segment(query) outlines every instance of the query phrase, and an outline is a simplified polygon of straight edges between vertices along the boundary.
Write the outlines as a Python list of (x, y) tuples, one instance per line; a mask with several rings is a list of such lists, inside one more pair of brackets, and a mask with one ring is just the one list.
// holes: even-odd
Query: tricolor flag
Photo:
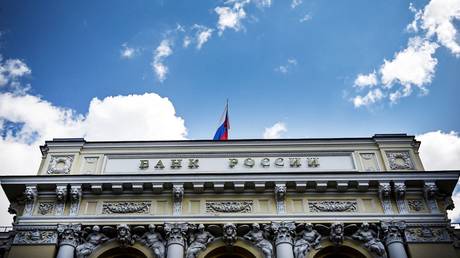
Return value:
[(213, 140), (228, 140), (228, 131), (230, 128), (228, 113), (228, 100), (224, 111), (219, 124), (220, 125), (215, 134)]

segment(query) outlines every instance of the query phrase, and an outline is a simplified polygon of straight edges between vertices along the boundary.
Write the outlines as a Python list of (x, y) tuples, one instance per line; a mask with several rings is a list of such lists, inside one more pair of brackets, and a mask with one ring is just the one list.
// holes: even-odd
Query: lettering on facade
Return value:
[(142, 169), (147, 169), (149, 166), (149, 160), (140, 160), (139, 168)]

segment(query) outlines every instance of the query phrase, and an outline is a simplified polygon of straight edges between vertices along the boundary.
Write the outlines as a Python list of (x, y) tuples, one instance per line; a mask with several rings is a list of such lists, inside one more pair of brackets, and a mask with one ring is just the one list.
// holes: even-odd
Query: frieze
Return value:
[(19, 231), (15, 236), (13, 242), (13, 244), (22, 245), (45, 244), (55, 244), (57, 243), (58, 235), (56, 231), (40, 231), (37, 229), (29, 231)]
[(412, 243), (430, 243), (449, 242), (453, 241), (446, 228), (436, 228), (425, 226), (414, 228), (406, 228), (405, 233), (406, 241)]
[(407, 203), (410, 211), (414, 212), (418, 212), (422, 211), (426, 209), (425, 205), (424, 200), (418, 199), (410, 199), (406, 201), (408, 202)]
[(357, 212), (358, 208), (358, 206), (357, 201), (342, 201), (326, 200), (324, 201), (308, 201), (308, 205), (310, 212)]
[(253, 210), (253, 201), (251, 200), (232, 201), (228, 200), (223, 200), (225, 201), (206, 201), (206, 205), (205, 203), (207, 213), (251, 213)]
[(72, 164), (73, 160), (73, 156), (52, 156), (50, 161), (48, 170), (47, 171), (48, 174), (69, 174)]
[(131, 202), (125, 201), (127, 202), (105, 202), (103, 203), (102, 214), (148, 214), (150, 210), (151, 204), (151, 202), (141, 201), (140, 202), (130, 201)]
[(407, 170), (414, 169), (414, 166), (409, 153), (408, 151), (387, 151), (386, 153), (390, 167), (393, 170)]
[(54, 211), (55, 207), (55, 203), (53, 202), (40, 202), (38, 208), (38, 213), (41, 215), (47, 215), (51, 214), (52, 215)]

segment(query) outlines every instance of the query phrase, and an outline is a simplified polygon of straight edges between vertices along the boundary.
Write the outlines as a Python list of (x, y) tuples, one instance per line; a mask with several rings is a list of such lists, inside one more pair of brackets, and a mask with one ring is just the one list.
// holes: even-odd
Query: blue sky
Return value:
[[(230, 98), (231, 138), (261, 138), (264, 129), (281, 120), (289, 130), (282, 137), (318, 137), (367, 136), (375, 133), (404, 132), (416, 134), (434, 130), (460, 131), (460, 120), (458, 113), (460, 105), (456, 98), (460, 93), (460, 60), (445, 47), (439, 47), (435, 55), (438, 61), (432, 81), (425, 86), (430, 92), (423, 97), (417, 91), (393, 104), (383, 101), (370, 106), (355, 107), (350, 100), (355, 94), (354, 81), (359, 73), (365, 74), (379, 69), (384, 59), (391, 60), (395, 54), (405, 48), (409, 38), (415, 36), (405, 28), (414, 18), (414, 13), (409, 10), (409, 2), (396, 0), (388, 1), (312, 1), (308, 0), (293, 8), (290, 1), (274, 1), (264, 7), (262, 2), (246, 4), (244, 8), (246, 15), (238, 32), (228, 27), (219, 37), (216, 7), (233, 5), (220, 1), (113, 1), (108, 2), (86, 1), (69, 2), (63, 1), (2, 1), (0, 28), (2, 33), (0, 50), (4, 58), (17, 58), (24, 61), (33, 72), (23, 80), (32, 85), (29, 93), (38, 95), (57, 106), (68, 107), (82, 114), (88, 113), (88, 104), (92, 98), (153, 92), (170, 99), (176, 109), (177, 115), (184, 118), (190, 139), (206, 139), (211, 137), (216, 127), (226, 99)], [(151, 64), (155, 50), (164, 38), (171, 39), (173, 54), (163, 60), (169, 71), (164, 81), (160, 82), (153, 71)], [(182, 40), (187, 35), (192, 36), (195, 23), (214, 30), (211, 37), (199, 50), (194, 46), (182, 47)], [(135, 56), (128, 59), (120, 57), (124, 45), (137, 50)], [(296, 60), (284, 74), (276, 68), (289, 65), (289, 60)], [(421, 10), (429, 1), (414, 1), (414, 6)], [(174, 31), (179, 24), (186, 32)], [(308, 20), (300, 22), (307, 14)]]

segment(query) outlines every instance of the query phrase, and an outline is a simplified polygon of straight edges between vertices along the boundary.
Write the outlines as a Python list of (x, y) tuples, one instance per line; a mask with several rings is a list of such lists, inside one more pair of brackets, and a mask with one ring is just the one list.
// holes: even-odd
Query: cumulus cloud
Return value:
[(300, 23), (306, 22), (312, 19), (312, 16), (310, 14), (306, 14), (300, 19), (299, 20)]
[(303, 1), (301, 0), (292, 0), (291, 4), (291, 8), (293, 9), (300, 5), (300, 3), (301, 5)]
[(131, 47), (128, 47), (127, 43), (123, 43), (122, 45), (122, 49), (120, 51), (120, 57), (124, 59), (130, 59), (134, 57), (138, 51), (135, 49)]
[(197, 49), (201, 49), (201, 48), (211, 37), (214, 30), (205, 26), (196, 24), (192, 27), (197, 30), (196, 35), (196, 41)]
[(161, 41), (159, 46), (155, 49), (152, 65), (154, 71), (159, 81), (162, 82), (166, 79), (166, 76), (168, 72), (168, 68), (164, 63), (164, 59), (172, 54), (173, 52), (171, 47), (172, 43), (169, 39), (165, 39)]
[(183, 40), (183, 44), (182, 44), (184, 48), (188, 48), (188, 47), (191, 43), (192, 40), (191, 39), (189, 36), (185, 36)]
[(287, 133), (287, 128), (285, 124), (281, 122), (276, 122), (272, 127), (266, 128), (263, 134), (263, 138), (266, 139), (275, 139), (280, 138), (286, 131)]
[(380, 89), (373, 89), (375, 90), (370, 90), (367, 94), (363, 96), (359, 95), (355, 96), (352, 100), (355, 107), (358, 108), (362, 106), (368, 106), (377, 102), (383, 99), (384, 97), (384, 95)]
[(217, 26), (219, 30), (219, 35), (222, 35), (226, 29), (233, 29), (234, 31), (238, 31), (242, 29), (242, 20), (246, 18), (246, 13), (244, 9), (244, 6), (249, 3), (249, 0), (236, 0), (232, 1), (225, 2), (228, 4), (234, 4), (231, 6), (219, 6), (214, 9), (218, 16), (218, 21)]
[(16, 59), (9, 59), (3, 60), (3, 58), (0, 54), (0, 87), (7, 86), (9, 85), (14, 86), (19, 78), (31, 74), (31, 70), (30, 69), (22, 60)]
[[(426, 170), (460, 170), (460, 137), (458, 133), (452, 131), (448, 133), (440, 131), (435, 131), (422, 134), (416, 136), (416, 139), (421, 141), (421, 145), (419, 150), (421, 159)], [(448, 211), (449, 217), (453, 222), (460, 223), (460, 186), (458, 183), (453, 197), (452, 195), (456, 208), (452, 211)]]
[(364, 74), (358, 74), (358, 75), (354, 82), (354, 86), (361, 88), (364, 88), (368, 86), (372, 87), (373, 86), (377, 85), (378, 82), (377, 79), (376, 71), (366, 75)]
[[(438, 61), (435, 55), (438, 48), (443, 46), (450, 50), (456, 57), (460, 57), (460, 46), (457, 41), (457, 31), (454, 25), (454, 21), (460, 19), (460, 0), (431, 0), (423, 9), (419, 10), (411, 3), (409, 6), (409, 10), (414, 13), (414, 20), (406, 27), (407, 31), (418, 34), (409, 39), (406, 48), (394, 54), (394, 57), (390, 60), (385, 60), (378, 72), (379, 78), (375, 78), (382, 83), (376, 84), (384, 94), (384, 98), (387, 98), (391, 104), (398, 102), (401, 98), (410, 96), (414, 92), (414, 87), (419, 90), (421, 95), (425, 95), (429, 92), (427, 86), (430, 85), (435, 75), (436, 68)], [(356, 82), (364, 78), (359, 74), (355, 81), (355, 86), (357, 86)], [(351, 98), (356, 107), (355, 98)]]
[(286, 63), (275, 68), (274, 70), (283, 74), (286, 74), (292, 70), (297, 64), (297, 60), (293, 58), (289, 58)]

